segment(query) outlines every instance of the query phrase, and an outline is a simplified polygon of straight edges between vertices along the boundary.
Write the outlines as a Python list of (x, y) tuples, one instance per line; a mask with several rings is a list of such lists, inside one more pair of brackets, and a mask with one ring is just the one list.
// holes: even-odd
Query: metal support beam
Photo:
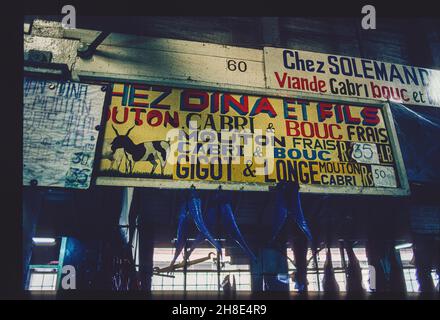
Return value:
[(97, 48), (105, 39), (109, 34), (110, 36), (110, 32), (106, 31), (99, 33), (99, 35), (92, 42), (92, 43), (88, 45), (83, 43), (80, 45), (77, 51), (78, 56), (84, 59), (90, 59), (93, 55), (95, 52)]
[(148, 211), (143, 208), (139, 213), (139, 226), (138, 230), (139, 234), (139, 266), (140, 264), (139, 272), (141, 283), (141, 290), (148, 292), (151, 292), (151, 287), (153, 271), (154, 240), (154, 227), (151, 220)]

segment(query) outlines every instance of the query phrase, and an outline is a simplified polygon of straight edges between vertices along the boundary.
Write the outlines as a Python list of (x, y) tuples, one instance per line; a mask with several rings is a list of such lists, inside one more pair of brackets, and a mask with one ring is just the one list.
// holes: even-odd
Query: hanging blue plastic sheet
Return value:
[[(256, 260), (256, 258), (254, 254), (247, 244), (238, 226), (232, 209), (230, 196), (219, 191), (213, 195), (213, 197), (209, 203), (206, 216), (206, 224), (209, 230), (215, 228), (217, 222), (221, 222), (225, 229), (227, 234), (236, 242), (251, 259)], [(191, 253), (200, 242), (204, 240), (204, 235), (200, 232), (190, 247), (189, 254)]]
[(232, 209), (231, 202), (229, 197), (223, 197), (223, 199), (220, 199), (220, 210), (221, 218), (222, 222), (231, 238), (235, 241), (252, 260), (257, 260), (256, 257), (252, 251), (248, 246), (241, 233), (238, 226)]
[(175, 246), (175, 253), (173, 259), (170, 264), (170, 266), (174, 264), (177, 258), (185, 247), (188, 235), (189, 216), (187, 208), (187, 204), (185, 200), (181, 205), (179, 213), (179, 218), (177, 232), (177, 238)]
[(199, 196), (194, 189), (193, 191), (192, 189), (190, 198), (188, 202), (188, 206), (189, 212), (199, 232), (203, 234), (206, 239), (218, 250), (216, 251), (221, 251), (221, 246), (214, 238), (209, 231), (204, 222), (202, 212), (201, 204), (201, 200)]
[[(214, 230), (216, 223), (217, 213), (217, 209), (216, 207), (212, 205), (208, 207), (207, 212), (204, 219), (205, 223), (206, 226), (208, 230)], [(205, 240), (205, 236), (200, 232), (198, 232), (196, 237), (194, 241), (190, 244), (188, 251), (188, 258), (194, 250), (201, 242)]]
[(309, 240), (312, 241), (312, 235), (304, 216), (301, 204), (301, 200), (299, 192), (299, 186), (297, 182), (282, 182), (277, 185), (276, 192), (276, 210), (273, 219), (272, 242), (276, 239), (287, 220), (290, 215)]
[(179, 220), (177, 232), (176, 249), (175, 254), (171, 263), (172, 266), (180, 254), (185, 247), (189, 235), (188, 231), (190, 217), (199, 231), (205, 240), (206, 238), (217, 250), (221, 252), (221, 247), (219, 243), (215, 240), (209, 231), (205, 223), (202, 215), (201, 202), (200, 196), (198, 194), (193, 188), (190, 193), (188, 198), (184, 200), (183, 204), (181, 206), (179, 216)]
[(419, 183), (440, 183), (440, 170), (437, 169), (440, 162), (440, 109), (429, 107), (410, 107), (398, 103), (390, 102), (392, 112), (402, 154), (409, 181)]

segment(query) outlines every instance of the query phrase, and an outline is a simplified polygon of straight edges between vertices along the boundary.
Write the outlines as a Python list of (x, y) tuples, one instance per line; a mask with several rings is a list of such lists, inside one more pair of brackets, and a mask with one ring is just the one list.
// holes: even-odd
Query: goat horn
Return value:
[(136, 125), (136, 124), (128, 130), (126, 134), (126, 136), (128, 136), (130, 132)]
[(112, 127), (115, 132), (117, 136), (121, 136), (120, 135), (116, 129), (113, 125), (112, 123)]

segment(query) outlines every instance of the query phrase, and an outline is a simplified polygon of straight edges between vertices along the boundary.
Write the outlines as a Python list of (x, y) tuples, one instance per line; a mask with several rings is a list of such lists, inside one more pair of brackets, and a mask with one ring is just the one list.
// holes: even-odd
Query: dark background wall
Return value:
[[(266, 45), (295, 48), (297, 49), (360, 57), (404, 64), (412, 64), (423, 67), (432, 68), (440, 68), (440, 19), (428, 18), (393, 18), (377, 17), (377, 30), (362, 30), (361, 25), (361, 17), (354, 18), (346, 17), (337, 18), (333, 17), (236, 17), (148, 16), (144, 17), (134, 16), (127, 17), (83, 16), (77, 16), (77, 28), (92, 29), (147, 36), (197, 41), (254, 48), (261, 48)], [(61, 21), (61, 16), (26, 16), (24, 22), (29, 22), (36, 18)]]

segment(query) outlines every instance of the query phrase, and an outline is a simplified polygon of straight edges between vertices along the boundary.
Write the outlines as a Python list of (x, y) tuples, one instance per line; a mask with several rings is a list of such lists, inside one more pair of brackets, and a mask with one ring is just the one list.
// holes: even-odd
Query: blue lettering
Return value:
[(329, 67), (329, 71), (331, 74), (338, 75), (340, 71), (339, 72), (339, 67), (337, 63), (337, 57), (335, 56), (329, 55), (328, 58), (328, 62), (331, 67)]
[[(361, 59), (361, 63), (363, 71), (364, 77), (368, 79), (374, 79), (374, 76), (370, 75), (369, 72), (369, 71), (373, 71), (372, 66), (371, 68), (371, 61), (369, 60)], [(368, 63), (370, 66), (367, 66)]]
[(289, 64), (288, 57), (288, 56), (293, 57), (294, 55), (294, 53), (292, 51), (288, 50), (284, 50), (283, 53), (283, 63), (285, 68), (288, 69), (295, 69), (295, 65), (291, 62)]
[[(381, 62), (373, 61), (374, 70), (376, 75), (376, 79), (379, 80), (381, 80), (388, 81), (388, 77), (385, 63)], [(380, 62), (380, 66), (379, 64)]]
[(393, 82), (394, 80), (394, 78), (398, 78), (403, 85), (405, 83), (398, 70), (396, 65), (392, 64), (391, 64), (390, 81)]

